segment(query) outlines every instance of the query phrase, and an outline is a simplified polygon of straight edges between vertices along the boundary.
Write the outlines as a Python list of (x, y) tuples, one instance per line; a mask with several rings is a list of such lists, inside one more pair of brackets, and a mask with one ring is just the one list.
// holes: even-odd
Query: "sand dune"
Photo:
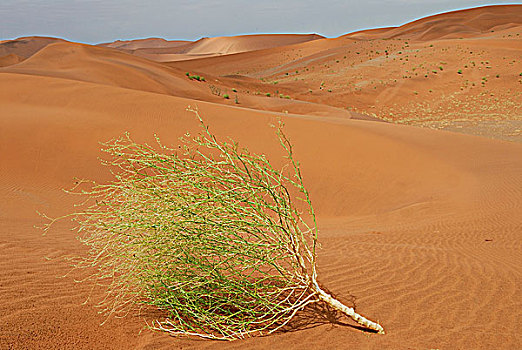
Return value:
[(50, 44), (58, 42), (65, 42), (65, 40), (60, 39), (56, 38), (46, 37), (40, 37), (34, 36), (32, 37), (26, 37), (20, 38), (13, 40), (8, 40), (0, 43), (0, 56), (4, 56), (10, 54), (14, 54), (25, 59), (31, 56), (43, 48)]
[(124, 40), (119, 40), (109, 43), (101, 43), (96, 46), (109, 47), (114, 48), (122, 50), (128, 50), (130, 51), (139, 49), (160, 48), (169, 48), (181, 46), (190, 43), (190, 41), (176, 40), (166, 40), (162, 38), (145, 38), (147, 39)]
[(171, 41), (160, 38), (149, 38), (145, 39), (140, 39), (124, 41), (118, 40), (114, 42), (99, 44), (96, 46), (113, 48), (118, 50), (154, 61), (159, 62), (172, 61), (180, 59), (179, 57), (184, 55), (180, 55), (172, 52), (178, 50), (172, 49), (178, 47), (185, 46), (191, 43), (190, 41), (175, 40)]
[(505, 29), (522, 25), (522, 5), (503, 5), (501, 6), (487, 6), (444, 13), (424, 18), (418, 20), (399, 27), (376, 30), (363, 31), (345, 35), (349, 37), (381, 39), (400, 38), (415, 40), (431, 40), (447, 38), (455, 38), (479, 36), (497, 29)]
[(47, 46), (23, 62), (13, 67), (7, 67), (2, 71), (23, 74), (49, 76), (115, 86), (132, 89), (137, 89), (151, 92), (177, 95), (194, 96), (201, 95), (201, 86), (190, 82), (180, 71), (157, 64), (153, 62), (113, 50), (75, 43), (55, 43)]
[[(118, 49), (71, 43), (49, 38), (24, 38), (0, 43), (0, 314), (0, 348), (61, 349), (170, 349), (174, 348), (301, 349), (521, 349), (519, 326), (522, 316), (520, 251), (522, 219), (522, 144), (404, 125), (424, 116), (462, 122), (490, 116), (489, 122), (517, 122), (520, 115), (520, 44), (521, 26), (512, 26), (510, 16), (522, 6), (500, 7), (463, 11), (441, 15), (398, 28), (372, 31), (367, 35), (386, 35), (399, 30), (416, 39), (367, 40), (364, 36), (291, 42), (298, 37), (272, 37), (272, 41), (224, 38), (192, 46), (201, 53), (245, 49), (259, 50), (163, 64), (135, 56), (137, 51), (165, 54), (159, 39), (113, 43)], [(157, 133), (164, 143), (172, 144), (187, 131), (198, 132), (196, 118), (185, 109), (195, 105), (220, 139), (229, 137), (280, 164), (282, 154), (270, 124), (283, 118), (318, 216), (321, 246), (318, 262), (320, 280), (332, 293), (370, 318), (380, 320), (388, 333), (383, 336), (364, 333), (347, 320), (335, 325), (318, 317), (291, 331), (229, 343), (180, 339), (142, 328), (157, 313), (132, 314), (123, 319), (105, 320), (92, 305), (103, 293), (73, 281), (82, 277), (78, 271), (59, 279), (71, 270), (63, 257), (83, 253), (85, 248), (74, 237), (67, 222), (59, 223), (45, 238), (34, 226), (42, 223), (37, 210), (55, 217), (72, 211), (78, 199), (63, 192), (79, 177), (105, 182), (111, 179), (108, 169), (99, 164), (100, 143), (128, 132), (139, 142), (151, 142)], [(393, 123), (353, 120), (362, 117), (351, 107), (383, 114)], [(460, 35), (470, 28), (474, 38), (456, 39), (439, 23), (458, 20), (467, 27), (450, 27)], [(206, 76), (205, 83), (189, 79), (184, 72)], [(479, 124), (492, 131), (501, 124)], [(511, 23), (499, 20), (501, 12)]]
[[(232, 96), (234, 86), (239, 88), (241, 84), (235, 84), (235, 79), (218, 78), (205, 74), (207, 81), (203, 83), (188, 79), (184, 70), (169, 67), (125, 53), (105, 48), (73, 43), (54, 43), (47, 46), (23, 62), (11, 67), (3, 68), (0, 72), (4, 72), (54, 77), (88, 82), (125, 88), (183, 97), (189, 97), (198, 100), (234, 104), (239, 106), (281, 112), (300, 113), (345, 118), (361, 118), (359, 114), (333, 107), (306, 102), (281, 99), (269, 99), (251, 94), (241, 96), (240, 103), (235, 103), (234, 99), (225, 100), (222, 96), (228, 93)], [(211, 88), (214, 83), (220, 85), (219, 89), (223, 91), (218, 97)], [(275, 91), (271, 92), (276, 95)]]
[[(423, 28), (414, 39), (406, 38), (379, 39), (380, 35), (394, 29), (371, 30), (372, 41), (360, 36), (366, 32), (333, 39), (322, 39), (290, 46), (218, 57), (203, 58), (189, 61), (168, 62), (164, 64), (183, 70), (197, 69), (215, 76), (234, 76), (252, 80), (247, 90), (273, 93), (278, 91), (297, 100), (304, 101), (357, 111), (390, 121), (436, 128), (443, 128), (510, 140), (521, 141), (522, 94), (512, 89), (520, 84), (520, 74), (522, 70), (520, 38), (522, 34), (522, 24), (514, 25), (522, 16), (518, 15), (522, 5), (488, 7), (438, 15), (436, 20), (421, 20), (403, 28)], [(457, 38), (451, 39), (445, 26), (457, 21), (473, 24), (485, 16), (495, 20), (486, 22), (494, 31), (485, 31), (468, 38), (453, 27)], [(477, 122), (503, 122), (497, 127), (484, 131), (477, 127)], [(433, 39), (429, 36), (420, 37), (428, 32), (441, 39)]]
[(123, 42), (119, 42), (101, 45), (117, 48), (136, 55), (160, 62), (175, 61), (181, 61), (209, 57), (261, 50), (297, 44), (322, 39), (322, 36), (315, 34), (302, 35), (296, 34), (263, 34), (259, 35), (248, 35), (229, 37), (223, 37), (203, 38), (194, 42), (174, 42), (168, 41), (162, 42), (156, 39), (148, 39), (137, 41)]
[(230, 37), (225, 37), (203, 38), (187, 46), (181, 48), (178, 53), (197, 55), (219, 54), (220, 55), (237, 53), (291, 45), (316, 40), (324, 37), (316, 34), (302, 35), (270, 34), (264, 35), (250, 35)]

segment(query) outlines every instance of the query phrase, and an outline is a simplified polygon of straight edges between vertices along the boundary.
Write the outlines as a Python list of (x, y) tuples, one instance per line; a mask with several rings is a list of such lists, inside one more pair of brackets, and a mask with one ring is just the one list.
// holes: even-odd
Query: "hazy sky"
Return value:
[(397, 25), (432, 14), (458, 9), (493, 4), (516, 4), (521, 2), (505, 1), (492, 2), (477, 0), (200, 0), (53, 0), (0, 0), (0, 40), (32, 35), (54, 36), (87, 43), (94, 43), (125, 39), (149, 37), (163, 37), (169, 39), (198, 39), (205, 36), (220, 36), (253, 33), (317, 33), (332, 37), (361, 29)]

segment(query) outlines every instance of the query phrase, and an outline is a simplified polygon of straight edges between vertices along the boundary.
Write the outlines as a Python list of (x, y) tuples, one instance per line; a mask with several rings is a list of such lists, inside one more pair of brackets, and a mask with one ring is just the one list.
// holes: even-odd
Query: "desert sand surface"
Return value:
[[(522, 322), (522, 75), (522, 6), (493, 6), (439, 15), (394, 28), (361, 32), (333, 39), (325, 38), (286, 42), (270, 36), (229, 38), (197, 47), (194, 43), (171, 44), (174, 50), (190, 45), (209, 57), (160, 62), (142, 57), (132, 51), (170, 49), (161, 38), (94, 47), (58, 39), (33, 37), (0, 42), (0, 349), (472, 349), (522, 349), (519, 326)], [(157, 133), (164, 143), (175, 145), (185, 131), (197, 132), (197, 122), (186, 106), (196, 106), (219, 138), (230, 138), (278, 163), (282, 154), (270, 124), (282, 119), (301, 165), (303, 176), (318, 216), (320, 249), (318, 259), (319, 279), (335, 296), (386, 327), (385, 336), (364, 332), (346, 318), (335, 324), (319, 315), (283, 332), (229, 343), (176, 337), (143, 328), (162, 313), (152, 311), (106, 320), (93, 305), (103, 292), (74, 281), (83, 276), (71, 270), (64, 257), (83, 253), (85, 248), (78, 242), (68, 222), (59, 223), (45, 236), (36, 227), (44, 222), (37, 211), (56, 217), (73, 211), (78, 198), (62, 192), (80, 178), (108, 182), (112, 175), (99, 162), (101, 143), (129, 132), (137, 142), (151, 142)], [(443, 23), (457, 23), (449, 32)]]

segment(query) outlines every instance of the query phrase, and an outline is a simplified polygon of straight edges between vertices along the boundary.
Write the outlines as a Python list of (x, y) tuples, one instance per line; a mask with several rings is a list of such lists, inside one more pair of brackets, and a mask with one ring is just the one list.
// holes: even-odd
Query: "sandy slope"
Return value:
[[(451, 39), (423, 41), (385, 40), (321, 39), (288, 46), (164, 65), (112, 49), (34, 38), (0, 43), (0, 62), (8, 62), (0, 74), (0, 349), (146, 349), (201, 348), (274, 349), (522, 349), (519, 327), (522, 321), (522, 240), (522, 144), (400, 125), (356, 120), (344, 107), (373, 105), (383, 112), (386, 106), (406, 106), (413, 100), (424, 103), (424, 110), (453, 91), (454, 73), (446, 73), (473, 59), (478, 66), (465, 68), (465, 79), (478, 80), (486, 73), (490, 77), (485, 87), (468, 87), (465, 96), (477, 98), (469, 112), (463, 104), (453, 108), (461, 114), (490, 113), (498, 107), (491, 98), (502, 96), (514, 104), (500, 107), (498, 114), (517, 115), (520, 91), (515, 89), (520, 62), (511, 62), (520, 52), (519, 27), (505, 26), (499, 18), (487, 28), (503, 28), (469, 39)], [(71, 186), (75, 177), (106, 181), (110, 179), (107, 169), (99, 165), (100, 144), (129, 130), (136, 141), (151, 141), (155, 132), (168, 144), (188, 130), (196, 131), (196, 119), (184, 108), (196, 105), (219, 137), (232, 137), (255, 152), (265, 153), (277, 163), (281, 153), (269, 124), (283, 117), (319, 217), (321, 249), (319, 256), (320, 281), (342, 300), (354, 304), (362, 314), (381, 321), (388, 333), (383, 336), (364, 334), (348, 321), (333, 325), (318, 314), (306, 319), (300, 327), (284, 333), (232, 343), (177, 339), (143, 329), (144, 321), (151, 320), (153, 313), (104, 321), (90, 302), (82, 305), (90, 294), (90, 286), (74, 283), (78, 273), (59, 279), (70, 270), (62, 257), (82, 253), (83, 248), (63, 222), (45, 237), (32, 226), (43, 223), (36, 210), (55, 216), (70, 212), (76, 199), (60, 190)], [(395, 85), (390, 82), (407, 69), (398, 51), (409, 52), (409, 61), (439, 66), (437, 54), (444, 54), (444, 70), (427, 78), (406, 78)], [(482, 16), (473, 11), (460, 13), (473, 27)], [(190, 81), (183, 73), (204, 74), (208, 82)], [(373, 87), (371, 79), (388, 79), (388, 85)], [(419, 89), (427, 86), (437, 91), (437, 97)], [(221, 89), (221, 96), (211, 92), (210, 86)], [(102, 295), (96, 289), (92, 295), (94, 301)], [(419, 95), (407, 94), (417, 88)], [(388, 49), (388, 59), (381, 54)]]
[[(216, 102), (264, 110), (345, 118), (360, 118), (359, 114), (326, 105), (280, 98), (278, 88), (263, 91), (270, 92), (277, 98), (268, 99), (255, 94), (257, 84), (252, 84), (247, 81), (224, 77), (216, 77), (210, 74), (204, 74), (206, 81), (202, 82), (189, 79), (181, 68), (170, 67), (122, 52), (106, 48), (74, 43), (62, 42), (47, 45), (24, 61), (15, 65), (13, 64), (0, 70), (5, 72), (53, 77), (90, 82), (106, 85), (183, 97), (188, 97), (198, 100)], [(237, 93), (232, 92), (236, 88), (241, 89), (243, 93), (252, 89), (252, 93), (241, 94), (236, 103), (235, 97)], [(213, 89), (216, 85), (220, 92), (218, 96)], [(222, 98), (226, 94), (232, 97), (228, 99)]]
[(48, 45), (21, 63), (14, 66), (5, 68), (4, 71), (25, 74), (50, 76), (76, 80), (86, 81), (128, 88), (137, 88), (152, 92), (170, 94), (179, 94), (183, 93), (189, 96), (199, 90), (197, 85), (191, 84), (186, 78), (182, 79), (182, 74), (178, 72), (177, 77), (174, 70), (146, 60), (113, 50), (75, 43), (54, 43)]
[[(310, 348), (345, 348), (347, 344), (356, 348), (499, 348), (512, 349), (521, 345), (517, 325), (520, 320), (520, 258), (520, 212), (522, 204), (522, 145), (460, 135), (379, 123), (319, 119), (301, 116), (286, 116), (285, 120), (320, 217), (321, 237), (320, 270), (324, 284), (346, 301), (354, 294), (360, 311), (383, 322), (389, 333), (385, 336), (368, 336), (348, 326), (321, 324), (319, 319), (308, 325), (312, 328), (232, 344), (240, 348), (300, 348), (305, 344)], [(150, 140), (153, 132), (158, 132), (164, 140), (170, 140), (195, 126), (194, 119), (183, 110), (194, 101), (158, 94), (56, 78), (3, 73), (0, 77), (0, 100), (2, 104), (0, 146), (3, 156), (0, 172), (2, 268), (2, 347), (63, 348), (194, 347), (221, 347), (229, 344), (174, 339), (147, 331), (138, 335), (142, 322), (136, 317), (111, 321), (103, 327), (97, 326), (102, 320), (90, 306), (79, 305), (87, 294), (87, 286), (74, 284), (70, 278), (55, 279), (67, 271), (66, 264), (58, 259), (44, 260), (82, 251), (65, 226), (59, 226), (46, 238), (31, 227), (40, 221), (34, 210), (43, 210), (53, 216), (71, 210), (71, 200), (60, 189), (69, 185), (75, 176), (106, 180), (107, 172), (98, 165), (99, 142), (129, 131), (139, 140)], [(273, 156), (279, 153), (269, 125), (276, 115), (200, 102), (199, 107), (218, 135), (234, 137), (253, 150)]]

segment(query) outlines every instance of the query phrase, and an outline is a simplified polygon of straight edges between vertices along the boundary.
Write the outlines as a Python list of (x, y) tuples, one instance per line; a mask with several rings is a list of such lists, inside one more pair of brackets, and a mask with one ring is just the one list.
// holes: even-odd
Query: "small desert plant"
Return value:
[(221, 96), (221, 88), (217, 87), (213, 85), (209, 85), (209, 89), (210, 89), (212, 94), (214, 95)]
[[(317, 280), (316, 262), (317, 228), (309, 194), (304, 186), (299, 164), (294, 158), (293, 149), (280, 124), (275, 131), (288, 160), (281, 170), (275, 169), (265, 156), (251, 153), (234, 142), (219, 142), (195, 110), (203, 131), (195, 138), (186, 133), (179, 147), (171, 148), (159, 143), (156, 147), (135, 143), (128, 134), (105, 144), (105, 150), (112, 159), (106, 162), (116, 179), (107, 184), (92, 183), (90, 188), (80, 191), (87, 196), (87, 201), (79, 212), (69, 215), (76, 222), (81, 241), (90, 248), (88, 255), (79, 259), (76, 266), (96, 272), (89, 278), (97, 284), (105, 284), (107, 295), (100, 304), (107, 313), (125, 313), (134, 304), (150, 304), (167, 313), (165, 321), (156, 321), (153, 327), (177, 335), (192, 335), (214, 339), (231, 340), (256, 335), (269, 334), (287, 325), (299, 311), (312, 304), (321, 303), (347, 315), (367, 328), (384, 333), (382, 326), (364, 318), (323, 290)], [(309, 215), (301, 214), (304, 207)]]
[(227, 94), (225, 94), (222, 96), (226, 99), (229, 99), (231, 97)]
[(207, 80), (203, 77), (198, 75), (192, 75), (188, 72), (184, 74), (191, 80), (195, 80), (204, 82)]

